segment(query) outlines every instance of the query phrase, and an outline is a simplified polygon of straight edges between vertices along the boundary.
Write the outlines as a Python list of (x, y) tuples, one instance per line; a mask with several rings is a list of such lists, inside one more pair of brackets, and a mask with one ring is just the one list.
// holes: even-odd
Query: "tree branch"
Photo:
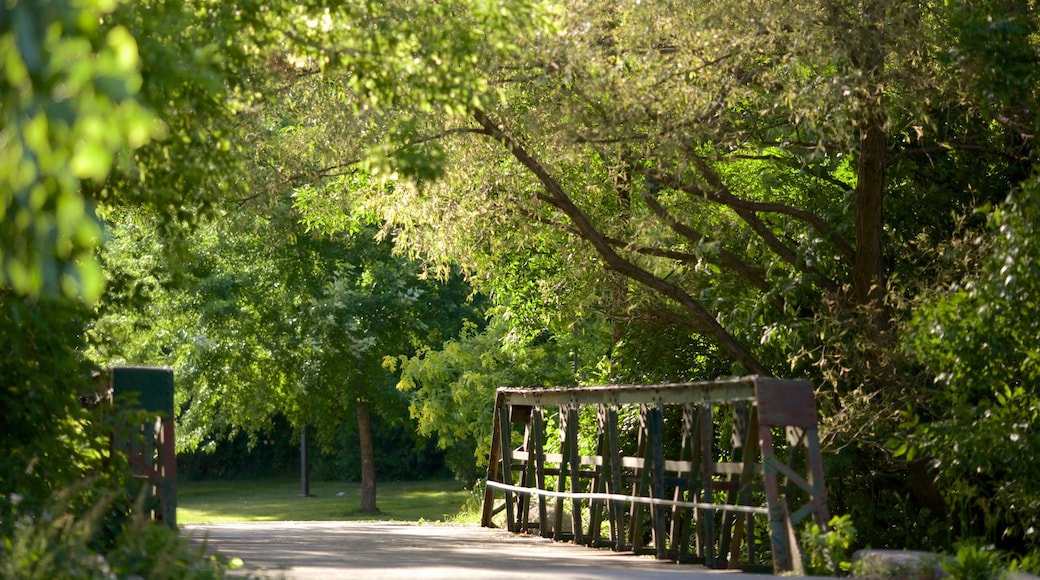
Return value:
[(563, 212), (589, 242), (604, 261), (607, 267), (677, 302), (692, 318), (691, 322), (699, 327), (698, 331), (714, 337), (725, 352), (746, 366), (751, 373), (767, 374), (767, 369), (712, 316), (699, 302), (678, 286), (658, 277), (621, 257), (585, 214), (578, 208), (559, 183), (538, 160), (534, 158), (515, 140), (500, 128), (479, 109), (475, 109), (472, 116), (485, 131), (487, 135), (501, 144), (517, 161), (537, 178), (544, 191), (537, 194), (537, 198)]
[(748, 202), (732, 195), (703, 159), (695, 157), (695, 162), (708, 183), (715, 189), (710, 192), (691, 183), (684, 183), (675, 176), (667, 175), (660, 171), (647, 168), (633, 167), (636, 171), (671, 188), (730, 208), (782, 259), (800, 271), (818, 276), (822, 286), (830, 290), (837, 290), (838, 284), (814, 268), (799, 260), (795, 252), (786, 246), (757, 215), (757, 212), (768, 212), (786, 215), (808, 222), (815, 227), (818, 225), (822, 233), (832, 240), (846, 258), (854, 257), (854, 251), (828, 225), (815, 215), (786, 205), (773, 203)]
[[(771, 286), (762, 276), (764, 272), (761, 268), (755, 267), (745, 263), (726, 249), (721, 248), (718, 255), (720, 265), (737, 273), (744, 277), (754, 286), (764, 292), (771, 291)], [(694, 243), (700, 244), (706, 238), (702, 233), (680, 222), (673, 216), (648, 192), (644, 192), (643, 199), (654, 213), (676, 233)]]
[[(615, 249), (628, 251), (647, 256), (669, 259), (686, 264), (695, 264), (701, 259), (693, 254), (660, 248), (637, 245), (613, 237), (603, 236), (608, 244)], [(568, 234), (588, 240), (586, 236), (576, 228), (535, 214), (520, 208), (519, 214), (530, 220), (534, 221)]]

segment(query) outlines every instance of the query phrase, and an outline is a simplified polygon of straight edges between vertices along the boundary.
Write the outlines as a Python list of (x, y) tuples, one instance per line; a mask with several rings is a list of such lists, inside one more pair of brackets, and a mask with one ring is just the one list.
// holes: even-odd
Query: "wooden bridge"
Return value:
[[(794, 527), (810, 516), (823, 528), (828, 520), (813, 389), (808, 382), (754, 376), (738, 379), (676, 384), (558, 388), (499, 388), (497, 395), (482, 518), (483, 527), (502, 525), (514, 533), (524, 532), (595, 547), (603, 547), (714, 567), (756, 569), (771, 564), (774, 572), (798, 571), (802, 567)], [(635, 444), (623, 449), (620, 429), (638, 429)], [(546, 436), (556, 429), (560, 437)]]

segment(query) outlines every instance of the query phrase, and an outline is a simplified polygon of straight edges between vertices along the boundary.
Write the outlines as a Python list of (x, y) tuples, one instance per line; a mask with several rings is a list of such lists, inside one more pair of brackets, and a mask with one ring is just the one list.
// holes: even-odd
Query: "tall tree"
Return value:
[[(755, 373), (822, 363), (809, 357), (824, 346), (811, 327), (814, 319), (834, 311), (861, 311), (863, 336), (879, 353), (889, 349), (886, 271), (900, 266), (903, 248), (885, 248), (885, 232), (919, 227), (916, 215), (884, 213), (884, 207), (923, 195), (968, 204), (962, 196), (945, 196), (918, 169), (920, 162), (973, 149), (995, 160), (1024, 158), (1002, 147), (980, 148), (973, 135), (936, 123), (936, 115), (965, 114), (970, 128), (984, 127), (997, 116), (979, 111), (957, 85), (958, 68), (948, 66), (946, 28), (957, 11), (943, 6), (877, 0), (863, 4), (837, 0), (821, 3), (689, 4), (667, 8), (654, 3), (620, 6), (572, 1), (546, 13), (523, 3), (506, 4), (502, 12), (519, 25), (511, 36), (491, 27), (479, 39), (422, 34), (416, 21), (452, 23), (455, 30), (486, 16), (466, 1), (413, 15), (407, 6), (388, 3), (381, 10), (413, 17), (389, 20), (397, 38), (413, 39), (376, 55), (342, 48), (357, 16), (348, 10), (294, 38), (330, 72), (319, 81), (355, 106), (354, 131), (325, 137), (324, 155), (383, 177), (341, 195), (335, 186), (297, 200), (317, 224), (339, 211), (337, 204), (360, 205), (384, 218), (403, 244), (425, 257), (456, 260), (479, 271), (491, 272), (516, 245), (554, 245), (583, 263), (599, 263), (631, 283), (629, 297), (660, 317), (712, 338), (738, 367)], [(876, 392), (897, 384), (890, 365), (882, 363), (842, 382)], [(365, 43), (363, 32), (348, 42)], [(588, 275), (579, 265), (570, 274)]]
[[(916, 280), (942, 260), (931, 247), (954, 234), (954, 215), (1003, 200), (1010, 185), (1028, 175), (1037, 78), (1018, 64), (1036, 61), (1035, 13), (1028, 2), (1013, 3), (1011, 16), (1000, 16), (1004, 2), (927, 3), (894, 1), (618, 3), (501, 3), (498, 19), (486, 21), (485, 7), (459, 0), (425, 10), (391, 2), (379, 6), (394, 40), (378, 51), (364, 50), (371, 31), (359, 30), (352, 9), (332, 13), (325, 25), (288, 36), (326, 72), (319, 78), (350, 104), (358, 130), (329, 136), (323, 149), (342, 163), (382, 178), (348, 189), (334, 179), (297, 201), (317, 224), (358, 205), (384, 219), (402, 244), (424, 258), (458, 261), (488, 279), (521, 248), (549, 248), (575, 265), (566, 275), (592, 289), (585, 304), (619, 304), (613, 315), (652, 318), (710, 338), (739, 372), (810, 375), (829, 387), (820, 401), (831, 445), (853, 447), (893, 471), (919, 468), (918, 464), (891, 465), (881, 445), (898, 426), (898, 409), (913, 402), (927, 380), (896, 346), (895, 331), (907, 320), (906, 299), (920, 290)], [(998, 61), (1021, 73), (1015, 84), (994, 78)], [(926, 473), (912, 478), (921, 501), (933, 494)], [(461, 31), (458, 38), (444, 38), (443, 30)]]
[[(234, 212), (202, 225), (189, 239), (191, 248), (177, 286), (158, 292), (140, 312), (121, 311), (100, 321), (106, 333), (122, 336), (136, 325), (140, 334), (135, 341), (121, 340), (100, 355), (109, 361), (123, 360), (172, 365), (181, 380), (177, 395), (182, 445), (189, 448), (231, 429), (255, 433), (268, 427), (276, 414), (285, 415), (298, 430), (307, 425), (317, 426), (318, 441), (329, 448), (346, 425), (355, 425), (361, 454), (362, 511), (377, 511), (375, 457), (378, 444), (373, 438), (373, 415), (390, 422), (406, 420), (406, 400), (394, 387), (396, 380), (383, 365), (385, 357), (407, 356), (429, 341), (441, 343), (456, 332), (468, 314), (467, 297), (470, 291), (457, 277), (449, 284), (419, 279), (419, 265), (392, 255), (390, 243), (374, 240), (375, 228), (358, 224), (354, 230), (330, 236), (305, 231), (285, 203), (259, 216), (249, 207), (236, 207)], [(156, 248), (156, 229), (138, 216), (124, 214), (105, 260), (113, 267), (141, 270), (140, 248)]]

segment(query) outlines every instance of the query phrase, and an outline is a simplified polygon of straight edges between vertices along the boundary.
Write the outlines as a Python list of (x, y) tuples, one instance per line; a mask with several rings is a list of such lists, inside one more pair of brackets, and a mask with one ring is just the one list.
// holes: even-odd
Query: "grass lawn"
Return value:
[(471, 493), (459, 482), (452, 480), (378, 483), (377, 502), (381, 514), (359, 514), (360, 484), (323, 481), (309, 483), (312, 497), (300, 497), (300, 483), (298, 479), (269, 480), (179, 482), (177, 494), (177, 520), (178, 524), (256, 521), (428, 521), (476, 522), (479, 514), (460, 514)]

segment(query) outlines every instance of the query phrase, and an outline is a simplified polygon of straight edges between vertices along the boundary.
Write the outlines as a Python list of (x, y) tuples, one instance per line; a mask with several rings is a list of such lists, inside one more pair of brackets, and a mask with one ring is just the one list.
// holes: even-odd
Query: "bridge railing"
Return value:
[[(810, 516), (823, 528), (828, 519), (813, 390), (809, 382), (754, 376), (738, 379), (663, 385), (554, 388), (499, 388), (496, 396), (493, 434), (481, 524), (491, 528), (504, 511), (504, 527), (515, 533), (526, 532), (574, 543), (703, 564), (714, 568), (763, 566), (765, 560), (758, 545), (767, 541), (774, 571), (798, 570), (801, 564), (793, 527)], [(635, 448), (623, 449), (621, 430), (636, 428)], [(546, 435), (556, 429), (559, 437)]]

